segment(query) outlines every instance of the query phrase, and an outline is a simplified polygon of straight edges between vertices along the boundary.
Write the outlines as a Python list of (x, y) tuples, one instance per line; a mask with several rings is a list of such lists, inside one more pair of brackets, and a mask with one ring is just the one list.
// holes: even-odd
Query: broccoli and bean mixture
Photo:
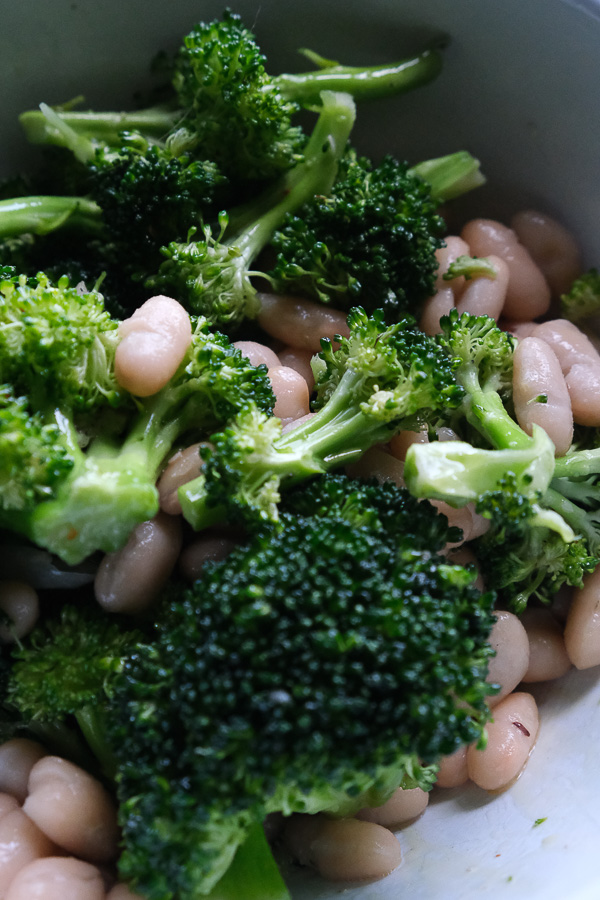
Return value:
[(136, 900), (289, 900), (285, 866), (310, 865), (330, 881), (380, 879), (402, 861), (395, 830), (424, 813), (431, 792), (472, 782), (488, 793), (506, 789), (519, 776), (536, 741), (540, 716), (527, 685), (600, 664), (599, 598), (600, 588), (600, 357), (591, 325), (600, 307), (600, 276), (583, 270), (576, 243), (560, 224), (539, 211), (521, 211), (507, 224), (480, 217), (450, 234), (442, 212), (485, 179), (468, 150), (425, 161), (364, 158), (352, 142), (359, 104), (420, 87), (439, 75), (443, 51), (434, 47), (384, 68), (358, 69), (305, 52), (313, 71), (271, 76), (254, 34), (229, 11), (219, 21), (198, 24), (183, 40), (160, 103), (131, 113), (80, 111), (73, 104), (25, 112), (20, 119), (29, 141), (41, 146), (39, 170), (0, 185), (0, 900)]

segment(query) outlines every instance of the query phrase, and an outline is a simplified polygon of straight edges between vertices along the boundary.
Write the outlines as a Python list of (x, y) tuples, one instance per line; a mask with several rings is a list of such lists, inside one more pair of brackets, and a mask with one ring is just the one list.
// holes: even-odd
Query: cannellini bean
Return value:
[(310, 397), (307, 382), (295, 369), (278, 365), (269, 369), (268, 373), (272, 388), (276, 399), (273, 414), (281, 419), (283, 423), (297, 419), (309, 413), (309, 401)]
[(0, 610), (7, 615), (11, 622), (10, 627), (0, 623), (0, 642), (9, 643), (18, 640), (28, 634), (33, 628), (39, 616), (39, 601), (37, 591), (29, 585), (20, 581), (13, 580), (0, 582)]
[(512, 320), (503, 320), (499, 323), (503, 330), (511, 334), (519, 341), (527, 337), (531, 336), (538, 325), (538, 323), (533, 321), (527, 321), (519, 322)]
[(571, 667), (571, 663), (567, 653), (562, 630), (557, 620), (549, 609), (528, 607), (521, 616), (521, 621), (528, 635), (530, 652), (528, 669), (522, 679), (523, 683), (530, 683), (551, 680), (563, 676)]
[(440, 319), (449, 313), (451, 309), (455, 307), (456, 303), (456, 299), (452, 287), (448, 286), (441, 288), (433, 295), (426, 300), (423, 307), (419, 324), (420, 329), (428, 335), (432, 336), (440, 332)]
[(502, 313), (506, 297), (509, 280), (509, 269), (507, 263), (497, 255), (489, 255), (488, 259), (496, 271), (496, 278), (491, 278), (484, 275), (475, 277), (466, 281), (465, 287), (456, 304), (458, 314), (468, 312), (474, 315), (486, 315), (497, 321)]
[(496, 655), (490, 659), (486, 681), (490, 684), (498, 684), (502, 687), (499, 693), (488, 697), (488, 704), (493, 707), (503, 700), (521, 681), (529, 666), (529, 644), (526, 630), (517, 616), (507, 611), (496, 611), (494, 614), (496, 621), (493, 627), (488, 641), (491, 647), (496, 651)]
[(534, 337), (541, 339), (551, 346), (559, 361), (570, 396), (574, 420), (578, 424), (593, 427), (600, 427), (600, 356), (590, 340), (577, 326), (565, 319), (556, 319), (539, 324), (533, 333)]
[(475, 581), (473, 583), (474, 587), (483, 592), (485, 589), (485, 585), (478, 561), (475, 555), (468, 545), (462, 543), (460, 546), (452, 548), (447, 552), (448, 561), (452, 564), (464, 566), (473, 566), (477, 574)]
[(490, 522), (482, 516), (475, 512), (474, 504), (471, 503), (459, 508), (452, 507), (444, 501), (438, 500), (430, 500), (431, 504), (437, 509), (439, 513), (445, 515), (450, 526), (461, 528), (462, 534), (462, 539), (456, 543), (450, 543), (446, 545), (446, 552), (447, 552), (458, 546), (462, 545), (463, 541), (468, 541), (485, 533), (489, 528)]
[(571, 444), (573, 436), (573, 416), (570, 397), (559, 361), (551, 346), (541, 339), (531, 336), (519, 341), (513, 356), (513, 398), (516, 417), (519, 425), (531, 436), (534, 424), (543, 428), (554, 443), (556, 455), (561, 456), (566, 453)]
[(428, 434), (426, 429), (418, 432), (408, 431), (403, 431), (393, 436), (389, 443), (389, 449), (392, 455), (398, 459), (404, 461), (409, 447), (414, 443), (428, 443)]
[(577, 669), (586, 669), (600, 664), (600, 566), (595, 571), (585, 577), (583, 587), (574, 590), (565, 626), (564, 639), (568, 657)]
[(233, 343), (233, 346), (240, 350), (243, 356), (247, 358), (253, 366), (264, 365), (269, 368), (279, 365), (279, 359), (277, 354), (270, 348), (264, 344), (258, 342), (241, 340)]
[(539, 715), (534, 698), (529, 693), (520, 692), (510, 694), (495, 707), (493, 712), (494, 720), (487, 725), (487, 744), (484, 750), (478, 750), (474, 744), (467, 749), (467, 763), (469, 778), (479, 786), (489, 791), (499, 791), (511, 785), (521, 773), (534, 746), (539, 727)]
[(21, 870), (11, 884), (6, 896), (6, 900), (105, 900), (105, 891), (103, 878), (98, 869), (86, 862), (70, 857), (49, 857), (32, 862)]
[(94, 583), (96, 601), (108, 612), (137, 614), (151, 606), (172, 572), (180, 552), (182, 543), (182, 526), (179, 518), (160, 512), (156, 517), (137, 526), (132, 533), (126, 545), (120, 550), (106, 555), (99, 566)]
[(19, 808), (19, 801), (14, 795), (7, 793), (0, 793), (0, 820), (6, 815), (14, 810)]
[(280, 365), (294, 369), (304, 378), (307, 383), (309, 390), (313, 389), (315, 381), (311, 363), (314, 354), (310, 351), (306, 350), (302, 350), (292, 347), (287, 347), (278, 353)]
[(14, 738), (0, 745), (0, 790), (12, 795), (22, 804), (27, 795), (29, 774), (34, 764), (46, 754), (45, 749), (37, 742), (24, 738)]
[(145, 397), (154, 394), (168, 382), (177, 370), (184, 357), (192, 337), (190, 317), (183, 307), (174, 299), (160, 295), (149, 299), (128, 318), (119, 324), (120, 342), (116, 350), (115, 363), (115, 375), (120, 385), (136, 396)]
[(579, 248), (574, 238), (564, 226), (549, 216), (534, 210), (525, 210), (516, 214), (511, 221), (512, 228), (544, 275), (555, 297), (559, 297), (571, 287), (573, 281), (581, 274), (582, 266)]
[(399, 842), (388, 829), (376, 824), (355, 819), (330, 819), (321, 815), (307, 816), (292, 816), (285, 829), (285, 839), (292, 852), (301, 864), (313, 867), (325, 878), (332, 881), (357, 881), (381, 878), (395, 869), (401, 863), (401, 852)]
[(140, 894), (134, 893), (126, 884), (119, 883), (112, 888), (106, 896), (106, 900), (143, 900)]
[(451, 282), (444, 280), (444, 275), (448, 270), (451, 264), (457, 260), (460, 256), (471, 256), (469, 245), (462, 238), (457, 235), (448, 235), (444, 241), (444, 246), (436, 250), (435, 254), (438, 264), (438, 269), (435, 284), (436, 291), (451, 286), (453, 292), (456, 297), (459, 297), (465, 285), (465, 278), (461, 276), (451, 280)]
[(236, 541), (225, 535), (203, 534), (186, 546), (182, 552), (179, 561), (179, 567), (186, 580), (194, 581), (201, 577), (203, 569), (207, 562), (224, 560), (236, 545)]
[(46, 756), (36, 763), (31, 770), (29, 781), (29, 792), (22, 809), (48, 838), (69, 852), (93, 862), (106, 862), (116, 857), (118, 844), (118, 832), (116, 808), (111, 797), (99, 781), (77, 766), (60, 757)]
[(497, 221), (486, 219), (475, 219), (467, 223), (460, 236), (469, 244), (472, 255), (486, 257), (492, 254), (500, 257), (507, 263), (509, 270), (509, 280), (503, 312), (505, 316), (519, 321), (535, 319), (547, 312), (550, 304), (550, 289), (542, 273), (524, 246), (520, 244), (514, 231)]
[(404, 464), (379, 446), (374, 446), (365, 452), (360, 459), (346, 467), (346, 471), (349, 476), (355, 478), (375, 478), (381, 483), (390, 481), (399, 486), (404, 486), (403, 476)]
[(312, 301), (295, 297), (260, 293), (258, 297), (260, 301), (261, 307), (257, 320), (262, 329), (272, 337), (282, 341), (287, 345), (315, 353), (321, 350), (320, 338), (325, 337), (333, 340), (337, 334), (344, 336), (349, 334), (345, 313)]
[(20, 870), (38, 858), (51, 855), (56, 849), (53, 843), (21, 809), (16, 809), (0, 817), (0, 898), (6, 898), (9, 887)]
[(157, 486), (161, 511), (171, 515), (179, 515), (182, 511), (178, 495), (178, 489), (183, 485), (199, 476), (202, 469), (203, 461), (199, 451), (202, 444), (196, 443), (175, 453), (169, 460), (166, 467), (160, 477)]
[(429, 801), (429, 793), (419, 788), (407, 789), (398, 788), (385, 803), (377, 807), (364, 808), (358, 812), (356, 818), (360, 820), (374, 823), (389, 828), (396, 828), (418, 818), (425, 810)]
[(467, 746), (461, 747), (452, 754), (441, 759), (436, 782), (437, 786), (444, 788), (452, 788), (460, 786), (464, 784), (468, 781), (467, 756)]

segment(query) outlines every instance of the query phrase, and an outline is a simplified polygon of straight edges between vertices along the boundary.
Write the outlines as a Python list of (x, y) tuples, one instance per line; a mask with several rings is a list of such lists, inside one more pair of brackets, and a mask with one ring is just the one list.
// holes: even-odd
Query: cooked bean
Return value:
[(440, 333), (440, 320), (442, 316), (447, 315), (456, 304), (456, 299), (453, 290), (449, 285), (440, 289), (425, 301), (421, 315), (419, 326), (421, 330), (430, 336)]
[(267, 294), (259, 294), (261, 310), (257, 318), (258, 323), (264, 331), (272, 337), (282, 341), (287, 345), (315, 353), (321, 350), (320, 338), (325, 337), (333, 340), (337, 334), (344, 336), (349, 334), (345, 313), (312, 301), (296, 297)]
[(99, 781), (77, 766), (60, 757), (46, 756), (36, 763), (31, 770), (29, 782), (29, 793), (23, 806), (24, 811), (48, 838), (69, 852), (93, 862), (106, 862), (116, 857), (118, 842), (118, 831), (116, 809), (111, 797)]
[(465, 280), (463, 276), (452, 279), (450, 283), (444, 279), (444, 275), (448, 270), (451, 264), (461, 256), (471, 256), (469, 245), (459, 235), (449, 235), (444, 240), (445, 245), (434, 252), (438, 263), (438, 267), (435, 285), (436, 291), (451, 286), (455, 297), (459, 297), (465, 285)]
[(400, 844), (389, 830), (379, 825), (354, 819), (330, 819), (321, 815), (292, 816), (285, 829), (285, 839), (292, 852), (301, 864), (312, 866), (325, 878), (332, 881), (357, 881), (381, 878), (395, 869), (401, 862)]
[(186, 579), (193, 581), (201, 577), (204, 566), (207, 562), (224, 560), (236, 545), (236, 541), (225, 535), (203, 534), (186, 546), (182, 552), (179, 561), (180, 570)]
[(6, 614), (12, 623), (8, 626), (0, 623), (0, 642), (9, 643), (16, 641), (28, 634), (33, 628), (39, 616), (39, 600), (36, 590), (24, 582), (13, 580), (0, 582), (0, 611)]
[(600, 566), (595, 571), (585, 577), (583, 587), (574, 590), (565, 627), (564, 637), (567, 653), (572, 663), (579, 669), (586, 669), (600, 664)]
[[(0, 817), (0, 898), (5, 898), (10, 885), (20, 870), (38, 858), (48, 856), (56, 850), (55, 846), (51, 841), (21, 809), (16, 809)], [(30, 894), (27, 900), (31, 900)]]
[(533, 333), (534, 337), (539, 338), (551, 346), (559, 361), (570, 396), (574, 420), (578, 424), (593, 427), (600, 427), (600, 356), (588, 337), (574, 324), (564, 319), (555, 319), (538, 325)]
[(579, 248), (574, 238), (564, 226), (549, 216), (533, 210), (525, 210), (516, 214), (511, 221), (512, 228), (544, 275), (555, 297), (559, 297), (571, 287), (572, 283), (581, 273), (582, 266)]
[(169, 460), (166, 467), (161, 475), (157, 485), (161, 510), (170, 515), (180, 515), (182, 511), (178, 495), (178, 488), (197, 477), (201, 472), (203, 461), (199, 451), (202, 444), (196, 443), (175, 453)]
[(106, 900), (143, 900), (140, 894), (134, 893), (126, 884), (119, 883), (112, 888), (106, 896)]
[(5, 791), (15, 797), (21, 804), (25, 799), (27, 795), (29, 774), (34, 764), (46, 754), (45, 749), (37, 742), (24, 738), (14, 738), (0, 745), (0, 791)]
[(283, 423), (297, 419), (309, 413), (309, 389), (306, 381), (297, 371), (291, 368), (278, 365), (269, 369), (268, 373), (272, 388), (276, 399), (273, 414), (281, 419)]
[(99, 566), (94, 583), (96, 600), (106, 611), (135, 614), (147, 608), (153, 603), (172, 572), (180, 552), (182, 543), (182, 526), (179, 518), (160, 512), (156, 517), (137, 526), (132, 533), (126, 545), (120, 550), (106, 555)]
[(19, 801), (13, 794), (7, 793), (0, 793), (0, 820), (6, 815), (14, 810), (19, 808)]
[(315, 413), (309, 413), (299, 418), (282, 423), (282, 435), (297, 428), (301, 425), (305, 424), (309, 420), (314, 417)]
[(461, 747), (452, 754), (441, 759), (436, 782), (437, 786), (444, 788), (452, 788), (460, 786), (464, 784), (468, 781), (467, 756), (467, 746)]
[(525, 683), (530, 683), (551, 680), (563, 676), (571, 667), (571, 663), (567, 653), (562, 630), (557, 620), (549, 609), (529, 607), (521, 616), (521, 621), (528, 635), (530, 653), (529, 666), (522, 680)]
[(516, 780), (522, 771), (533, 748), (539, 727), (539, 716), (534, 698), (528, 693), (521, 692), (509, 694), (493, 710), (494, 720), (487, 725), (487, 744), (484, 750), (478, 750), (474, 744), (467, 749), (467, 762), (469, 778), (479, 786), (489, 791), (499, 791), (508, 787)]
[(527, 337), (531, 336), (539, 324), (533, 321), (527, 321), (519, 322), (512, 320), (503, 319), (500, 324), (503, 330), (510, 333), (519, 341)]
[(278, 353), (279, 364), (294, 369), (304, 378), (307, 383), (309, 390), (313, 389), (315, 381), (311, 363), (314, 354), (310, 351), (306, 350), (302, 350), (292, 347), (287, 347)]
[(105, 900), (105, 891), (103, 878), (98, 869), (86, 862), (70, 857), (49, 857), (32, 862), (21, 870), (11, 884), (5, 900), (58, 900)]
[(537, 425), (544, 429), (554, 444), (556, 455), (561, 456), (566, 453), (571, 444), (573, 436), (573, 416), (569, 392), (558, 359), (551, 346), (541, 339), (531, 336), (519, 341), (513, 356), (513, 398), (516, 418), (520, 426), (531, 436), (533, 429), (533, 425)]
[(470, 503), (463, 507), (457, 508), (452, 507), (444, 501), (438, 500), (431, 500), (432, 505), (437, 509), (439, 513), (445, 515), (450, 526), (461, 528), (462, 533), (462, 537), (460, 541), (456, 543), (450, 543), (446, 545), (446, 551), (449, 551), (455, 547), (462, 545), (463, 541), (468, 541), (485, 533), (489, 528), (490, 522), (482, 516), (475, 512), (474, 504)]
[(399, 486), (404, 486), (403, 476), (404, 464), (379, 446), (374, 446), (365, 452), (359, 460), (347, 466), (347, 474), (354, 478), (375, 478), (381, 483), (389, 481)]
[(269, 368), (279, 365), (279, 359), (277, 354), (269, 347), (259, 342), (241, 340), (233, 343), (233, 346), (240, 350), (243, 356), (247, 358), (254, 367), (262, 364)]
[(389, 449), (392, 455), (404, 463), (409, 446), (415, 443), (428, 443), (428, 434), (426, 429), (418, 432), (410, 431), (403, 431), (393, 436), (389, 443)]
[(509, 270), (509, 279), (503, 313), (507, 317), (518, 321), (535, 319), (547, 312), (550, 302), (550, 289), (542, 273), (524, 246), (520, 244), (514, 231), (497, 221), (486, 219), (475, 219), (467, 223), (460, 236), (469, 244), (472, 255), (486, 257), (492, 254), (500, 257), (507, 263)]
[(387, 802), (377, 807), (367, 807), (359, 811), (356, 817), (361, 820), (374, 823), (391, 829), (399, 827), (413, 821), (425, 811), (429, 801), (429, 793), (419, 788), (407, 789), (398, 788)]
[(118, 383), (136, 396), (144, 397), (152, 395), (162, 388), (173, 376), (183, 359), (192, 337), (190, 317), (183, 307), (174, 299), (163, 296), (156, 296), (147, 301), (119, 325), (120, 342), (117, 348), (115, 359), (115, 373)]
[(496, 619), (488, 641), (492, 648), (496, 651), (496, 655), (489, 661), (488, 675), (486, 681), (490, 684), (498, 684), (502, 687), (499, 693), (488, 697), (488, 704), (493, 707), (503, 700), (521, 681), (529, 666), (529, 643), (526, 630), (517, 616), (507, 611), (496, 611), (494, 615)]
[(458, 314), (468, 312), (474, 315), (486, 315), (497, 321), (502, 313), (506, 297), (509, 279), (509, 269), (507, 263), (498, 256), (491, 254), (488, 258), (496, 272), (496, 278), (491, 278), (484, 275), (475, 277), (467, 281), (464, 289), (456, 304)]
[(467, 544), (463, 544), (459, 546), (452, 548), (447, 552), (448, 560), (452, 564), (464, 566), (473, 566), (477, 574), (476, 578), (473, 584), (479, 591), (485, 591), (485, 584), (479, 566), (478, 560), (473, 552)]

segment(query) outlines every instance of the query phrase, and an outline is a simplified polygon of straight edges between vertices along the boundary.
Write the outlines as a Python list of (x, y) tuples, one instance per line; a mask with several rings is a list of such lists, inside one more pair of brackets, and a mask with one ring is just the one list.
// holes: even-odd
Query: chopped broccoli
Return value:
[(454, 260), (449, 266), (443, 277), (444, 280), (449, 281), (455, 278), (463, 276), (467, 281), (475, 277), (484, 276), (493, 280), (497, 277), (497, 273), (492, 263), (485, 257), (471, 257), (463, 255)]
[(561, 309), (563, 317), (575, 323), (600, 313), (600, 274), (597, 269), (591, 269), (575, 280), (570, 290), (561, 296)]
[(339, 337), (339, 350), (326, 339), (315, 368), (318, 412), (307, 422), (282, 436), (280, 421), (248, 406), (223, 432), (211, 436), (212, 447), (202, 452), (206, 460), (203, 474), (180, 489), (179, 494), (185, 517), (196, 528), (202, 528), (227, 511), (235, 517), (276, 519), (280, 484), (302, 480), (353, 461), (374, 444), (387, 440), (399, 429), (413, 429), (442, 420), (462, 400), (462, 389), (455, 383), (451, 363), (433, 339), (423, 334), (409, 318), (387, 326), (380, 311), (369, 318), (361, 308), (355, 308), (348, 317), (350, 337)]
[(193, 320), (193, 338), (179, 369), (167, 385), (151, 397), (136, 400), (118, 387), (114, 374), (114, 357), (118, 336), (118, 323), (107, 314), (99, 292), (81, 292), (62, 280), (54, 287), (42, 273), (32, 281), (5, 271), (0, 284), (0, 382), (4, 381), (0, 441), (11, 449), (0, 457), (0, 526), (23, 535), (74, 565), (96, 550), (114, 551), (123, 545), (135, 525), (152, 517), (159, 509), (155, 482), (161, 466), (180, 440), (199, 440), (216, 427), (225, 424), (250, 401), (264, 411), (272, 409), (273, 397), (264, 367), (255, 369), (222, 335), (211, 333), (204, 319)]
[[(277, 254), (274, 268), (269, 274), (278, 290), (310, 297), (343, 309), (359, 304), (369, 312), (382, 308), (391, 319), (408, 314), (418, 315), (423, 301), (433, 293), (435, 276), (438, 264), (434, 251), (442, 246), (445, 224), (436, 211), (441, 197), (436, 186), (444, 182), (442, 190), (451, 190), (443, 177), (447, 170), (461, 177), (465, 166), (474, 162), (469, 155), (461, 153), (444, 158), (430, 183), (415, 173), (418, 167), (412, 169), (389, 156), (376, 166), (367, 159), (349, 151), (341, 162), (337, 178), (329, 194), (317, 194), (297, 211), (288, 215), (271, 242)], [(463, 163), (458, 167), (456, 156)]]

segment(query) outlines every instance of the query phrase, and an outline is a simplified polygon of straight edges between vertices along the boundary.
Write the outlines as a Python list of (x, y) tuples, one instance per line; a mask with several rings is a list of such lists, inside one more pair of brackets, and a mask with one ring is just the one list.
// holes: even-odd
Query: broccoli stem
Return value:
[(496, 449), (529, 450), (533, 445), (533, 440), (508, 414), (500, 396), (496, 391), (482, 389), (479, 382), (477, 369), (476, 365), (464, 366), (461, 375), (461, 382), (468, 394), (468, 404), (466, 408), (466, 418), (483, 436), (489, 440)]
[[(58, 109), (54, 111), (66, 125), (81, 137), (104, 142), (110, 146), (118, 147), (121, 143), (121, 136), (124, 131), (137, 131), (148, 137), (161, 138), (172, 129), (177, 119), (177, 112), (165, 107), (152, 107), (141, 111), (125, 112), (65, 111)], [(33, 144), (50, 144), (70, 148), (70, 144), (64, 133), (54, 125), (43, 110), (30, 110), (21, 114), (19, 120), (28, 141)]]
[(116, 759), (108, 743), (106, 736), (107, 729), (106, 722), (106, 713), (104, 708), (96, 706), (86, 706), (76, 712), (75, 717), (83, 735), (92, 751), (100, 764), (105, 777), (114, 780), (117, 769)]
[(486, 179), (480, 170), (480, 163), (467, 151), (459, 151), (452, 154), (424, 161), (412, 167), (408, 172), (427, 182), (430, 186), (433, 199), (441, 203), (454, 199), (486, 183)]
[(256, 824), (251, 827), (245, 842), (238, 848), (232, 863), (223, 877), (207, 896), (207, 900), (238, 900), (243, 893), (244, 900), (290, 900), (290, 895), (273, 857), (261, 824)]
[(72, 228), (84, 230), (89, 233), (101, 233), (103, 229), (102, 212), (97, 204), (85, 198), (64, 196), (46, 196), (42, 195), (11, 199), (0, 201), (0, 238), (13, 237), (28, 233), (44, 235), (67, 225)]
[(294, 101), (303, 106), (309, 106), (318, 103), (320, 92), (325, 90), (348, 92), (357, 100), (382, 98), (405, 92), (428, 83), (437, 77), (442, 67), (442, 55), (436, 48), (430, 48), (417, 55), (394, 64), (390, 64), (365, 68), (346, 66), (328, 61), (310, 51), (301, 51), (310, 59), (319, 63), (321, 67), (317, 71), (295, 74), (284, 74), (274, 77), (271, 84), (266, 90), (276, 89), (287, 99)]

